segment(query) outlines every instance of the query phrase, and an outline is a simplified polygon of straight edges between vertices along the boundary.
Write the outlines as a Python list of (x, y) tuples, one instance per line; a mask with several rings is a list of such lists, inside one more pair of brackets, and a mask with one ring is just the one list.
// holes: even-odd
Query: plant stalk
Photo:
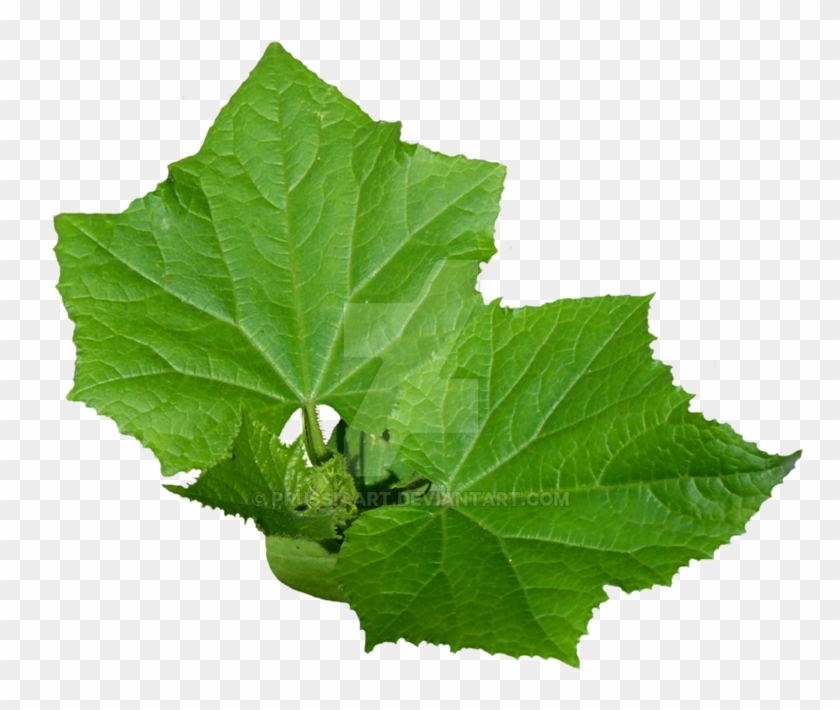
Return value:
[(332, 456), (325, 443), (318, 419), (317, 414), (316, 405), (312, 404), (307, 404), (302, 409), (303, 431), (305, 448), (310, 461), (313, 466), (319, 466), (327, 462)]

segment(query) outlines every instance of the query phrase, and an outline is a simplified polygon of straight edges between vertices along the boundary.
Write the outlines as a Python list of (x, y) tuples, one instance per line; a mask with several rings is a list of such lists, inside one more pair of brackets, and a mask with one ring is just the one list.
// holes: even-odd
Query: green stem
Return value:
[(313, 466), (318, 466), (327, 462), (332, 456), (330, 452), (327, 448), (318, 421), (316, 407), (314, 404), (307, 404), (302, 409), (304, 444), (310, 461)]

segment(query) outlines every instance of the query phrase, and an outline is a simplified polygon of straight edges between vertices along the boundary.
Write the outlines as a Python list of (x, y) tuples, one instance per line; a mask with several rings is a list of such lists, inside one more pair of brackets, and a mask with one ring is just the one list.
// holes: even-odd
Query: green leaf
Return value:
[(172, 163), (167, 179), (121, 214), (61, 214), (55, 218), (61, 274), (58, 287), (75, 328), (77, 355), (75, 385), (68, 397), (85, 403), (116, 422), (121, 432), (135, 436), (158, 456), (164, 475), (211, 466), (228, 454), (245, 405), (275, 434), (298, 408), (326, 403), (359, 428), (382, 432), (401, 377), (458, 330), (480, 296), (474, 288), (479, 264), (494, 254), (493, 234), (505, 169), (499, 164), (442, 155), (399, 140), (400, 125), (375, 121), (276, 44), (271, 44), (255, 69), (222, 110), (197, 155)]
[(433, 490), (407, 504), (366, 511), (349, 529), (337, 566), (338, 580), (365, 630), (367, 648), (398, 639), (480, 648), (492, 653), (550, 657), (578, 666), (577, 646), (595, 607), (607, 598), (603, 585), (615, 585), (628, 592), (663, 584), (692, 559), (710, 558), (718, 547), (744, 531), (746, 523), (800, 457), (767, 455), (729, 428), (689, 411), (690, 395), (673, 385), (669, 368), (652, 359), (646, 318), (649, 297), (607, 297), (559, 301), (536, 308), (506, 309), (494, 304), (477, 310), (450, 353), (431, 360), (408, 377), (390, 427), (391, 443), (404, 463), (424, 473), (434, 484)]
[[(690, 396), (673, 385), (667, 366), (652, 360), (646, 314), (649, 299), (628, 297), (569, 300), (517, 311), (484, 304), (475, 286), (479, 262), (490, 259), (505, 168), (497, 164), (443, 155), (399, 141), (400, 125), (376, 122), (274, 43), (213, 124), (198, 154), (170, 165), (167, 179), (120, 214), (64, 214), (56, 217), (59, 292), (74, 323), (77, 354), (75, 385), (68, 397), (90, 405), (154, 451), (166, 476), (190, 468), (204, 471), (190, 488), (166, 487), (180, 495), (254, 521), (266, 535), (266, 558), (277, 577), (295, 589), (327, 599), (351, 602), (367, 633), (367, 647), (402, 638), (518, 655), (541, 655), (578, 665), (577, 644), (608, 583), (629, 591), (666, 583), (690, 559), (703, 559), (737, 534), (800, 457), (766, 455), (729, 428), (689, 411)], [(309, 467), (301, 443), (285, 446), (276, 437), (296, 409), (302, 410)], [(318, 438), (318, 404), (330, 405), (343, 419), (328, 445)]]
[(356, 515), (356, 491), (352, 477), (346, 472), (343, 457), (334, 457), (324, 464), (316, 467), (307, 466), (300, 439), (291, 445), (284, 444), (268, 430), (250, 416), (245, 414), (230, 457), (203, 472), (191, 486), (165, 485), (171, 492), (244, 519), (253, 519), (257, 527), (268, 536), (285, 536), (318, 540), (334, 539)]

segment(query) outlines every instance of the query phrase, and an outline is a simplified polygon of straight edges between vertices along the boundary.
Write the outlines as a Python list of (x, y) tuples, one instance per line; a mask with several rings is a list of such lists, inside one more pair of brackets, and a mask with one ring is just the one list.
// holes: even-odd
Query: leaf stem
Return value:
[(305, 448), (310, 461), (313, 466), (319, 466), (325, 463), (332, 457), (330, 451), (327, 449), (319, 423), (317, 415), (316, 405), (312, 404), (307, 404), (302, 407), (303, 432)]

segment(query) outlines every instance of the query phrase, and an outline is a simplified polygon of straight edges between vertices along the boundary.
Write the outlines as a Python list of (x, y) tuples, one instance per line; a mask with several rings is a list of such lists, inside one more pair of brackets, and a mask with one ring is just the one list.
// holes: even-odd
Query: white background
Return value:
[[(531, 707), (569, 699), (562, 707), (767, 707), (812, 707), (840, 700), (840, 522), (840, 314), (840, 2), (503, 2), (320, 2), (46, 2), (1, 0), (0, 10), (0, 243), (2, 247), (0, 509), (0, 707), (114, 707), (215, 707), (300, 706), (351, 707)], [(148, 451), (87, 408), (64, 400), (74, 373), (73, 327), (57, 297), (52, 215), (65, 211), (120, 211), (166, 176), (166, 164), (194, 152), (220, 108), (275, 39), (377, 119), (403, 122), (403, 137), (443, 152), (503, 162), (509, 170), (497, 234), (499, 252), (480, 278), (481, 292), (515, 306), (580, 295), (656, 292), (651, 318), (657, 352), (685, 388), (698, 394), (692, 407), (727, 423), (771, 453), (805, 450), (801, 461), (741, 536), (712, 559), (683, 568), (672, 587), (613, 597), (597, 611), (580, 646), (580, 671), (554, 661), (510, 658), (424, 645), (387, 644), (366, 655), (357, 619), (347, 606), (314, 600), (283, 587), (270, 574), (257, 530), (162, 490), (158, 464)]]

